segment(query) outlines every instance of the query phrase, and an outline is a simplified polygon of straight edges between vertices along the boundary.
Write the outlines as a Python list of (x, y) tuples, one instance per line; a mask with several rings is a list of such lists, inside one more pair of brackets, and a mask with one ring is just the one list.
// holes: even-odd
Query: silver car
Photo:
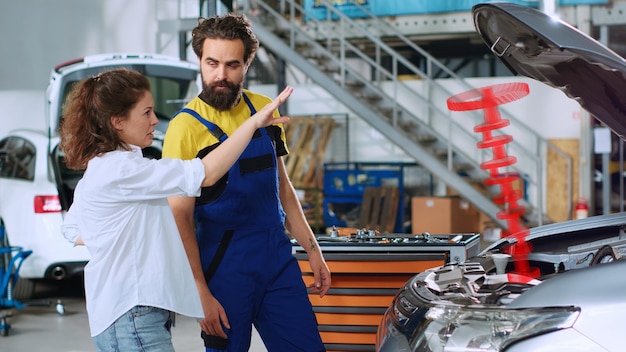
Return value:
[(626, 252), (626, 214), (618, 213), (547, 225), (531, 229), (525, 240), (535, 249), (528, 255), (529, 265), (540, 270), (541, 276), (536, 278), (515, 274), (515, 263), (509, 259), (502, 275), (497, 273), (494, 258), (509, 251), (516, 242), (514, 237), (501, 239), (468, 261), (430, 269), (415, 276), (399, 291), (379, 326), (377, 340), (377, 351), (525, 351), (623, 351), (625, 343), (617, 332), (626, 314), (626, 277), (626, 261), (620, 260)]
[[(497, 241), (476, 256), (462, 263), (452, 263), (417, 274), (400, 289), (378, 328), (376, 351), (486, 351), (526, 352), (531, 351), (625, 351), (626, 345), (620, 333), (626, 312), (626, 260), (622, 260), (626, 252), (626, 213), (617, 213), (541, 226)], [(475, 25), (484, 42), (513, 72), (530, 77), (562, 90), (620, 136), (626, 134), (626, 60), (581, 32), (532, 8), (508, 3), (484, 3), (472, 8)], [(531, 251), (521, 259), (515, 255), (517, 246), (526, 243)]]

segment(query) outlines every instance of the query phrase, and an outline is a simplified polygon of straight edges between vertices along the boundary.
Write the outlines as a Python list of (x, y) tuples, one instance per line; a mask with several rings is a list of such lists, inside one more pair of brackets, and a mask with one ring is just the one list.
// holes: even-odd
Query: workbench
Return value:
[[(327, 351), (374, 351), (377, 327), (385, 311), (390, 305), (398, 290), (414, 275), (429, 268), (443, 265), (452, 262), (463, 262), (468, 258), (478, 254), (480, 242), (478, 234), (415, 235), (407, 234), (392, 234), (374, 235), (364, 233), (357, 235), (332, 237), (328, 235), (320, 235), (316, 236), (332, 275), (332, 285), (328, 293), (321, 299), (318, 294), (308, 294), (318, 321), (318, 327)], [(294, 243), (293, 252), (299, 263), (305, 284), (310, 287), (314, 280), (308, 261), (308, 257), (303, 248)]]

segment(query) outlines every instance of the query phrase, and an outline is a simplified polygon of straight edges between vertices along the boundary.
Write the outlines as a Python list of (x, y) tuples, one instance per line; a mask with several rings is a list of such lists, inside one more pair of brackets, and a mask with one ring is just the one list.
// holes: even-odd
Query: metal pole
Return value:
[[(611, 214), (611, 205), (610, 201), (611, 195), (611, 186), (610, 163), (610, 152), (607, 152), (602, 155), (602, 172), (603, 176), (602, 181), (603, 207), (603, 214)], [(609, 40), (608, 26), (603, 24), (600, 28), (600, 36), (599, 41), (603, 44), (608, 47), (608, 38)], [(609, 137), (611, 139), (612, 132)]]
[[(277, 86), (279, 92), (287, 86), (286, 79), (286, 64), (285, 60), (277, 56), (276, 59), (276, 64)], [(279, 111), (281, 115), (287, 115), (288, 110), (288, 105), (289, 101), (288, 101), (278, 107)]]
[(557, 0), (541, 0), (540, 5), (540, 10), (550, 16), (554, 16), (556, 15), (558, 11), (558, 7)]
[(619, 209), (620, 213), (624, 213), (624, 140), (620, 138), (619, 141)]
[(206, 1), (207, 3), (207, 16), (209, 17), (216, 16), (217, 14), (217, 0), (200, 0), (202, 3), (202, 1)]
[(187, 59), (187, 32), (185, 31), (180, 31), (179, 34), (179, 38), (178, 42), (179, 46), (179, 57), (182, 61), (186, 61)]

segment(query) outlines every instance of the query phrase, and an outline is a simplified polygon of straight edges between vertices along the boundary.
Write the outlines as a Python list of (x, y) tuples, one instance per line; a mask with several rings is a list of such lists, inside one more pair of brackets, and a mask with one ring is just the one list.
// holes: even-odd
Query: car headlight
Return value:
[(418, 325), (409, 339), (409, 343), (413, 351), (451, 352), (456, 351), (500, 351), (516, 341), (532, 336), (572, 327), (580, 312), (579, 308), (573, 307), (558, 307), (515, 309), (466, 307), (442, 304), (429, 306)]
[[(516, 342), (529, 337), (572, 327), (580, 313), (580, 309), (576, 307), (550, 307), (515, 309), (477, 305), (457, 304), (436, 299), (418, 285), (412, 285), (419, 293), (406, 286), (400, 290), (386, 313), (378, 332), (378, 347), (390, 342), (390, 338), (394, 344), (406, 346), (404, 350), (431, 352), (454, 352), (459, 351), (470, 352), (497, 352)], [(430, 297), (419, 297), (423, 295)]]

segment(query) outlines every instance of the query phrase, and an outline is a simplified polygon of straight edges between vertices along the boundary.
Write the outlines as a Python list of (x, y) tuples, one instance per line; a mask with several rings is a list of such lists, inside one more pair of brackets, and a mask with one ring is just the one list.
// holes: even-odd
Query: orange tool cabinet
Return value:
[[(429, 235), (390, 234), (371, 236), (330, 238), (329, 236), (316, 236), (332, 275), (331, 289), (322, 299), (316, 294), (308, 294), (318, 321), (318, 328), (327, 351), (374, 351), (377, 327), (384, 313), (391, 303), (397, 291), (414, 275), (429, 268), (443, 265), (449, 262), (461, 262), (479, 251), (479, 234)], [(300, 265), (304, 281), (308, 288), (313, 282), (313, 276), (308, 261), (308, 257), (302, 248), (294, 243), (293, 252)]]

